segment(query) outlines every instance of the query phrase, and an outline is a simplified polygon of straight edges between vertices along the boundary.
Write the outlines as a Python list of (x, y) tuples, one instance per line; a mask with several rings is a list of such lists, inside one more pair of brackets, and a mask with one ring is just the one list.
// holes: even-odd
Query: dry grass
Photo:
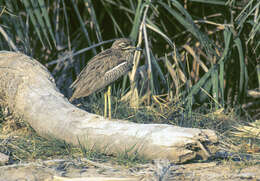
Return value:
[[(212, 129), (217, 131), (221, 138), (221, 144), (222, 149), (232, 154), (226, 157), (222, 157), (221, 159), (228, 160), (232, 162), (235, 160), (243, 160), (243, 165), (248, 165), (259, 162), (258, 158), (260, 144), (255, 137), (250, 137), (250, 134), (246, 133), (247, 138), (234, 136), (234, 125), (238, 125), (242, 122), (232, 109), (227, 114), (223, 110), (213, 111), (206, 111), (206, 108), (202, 109), (203, 108), (197, 109), (191, 116), (180, 107), (174, 107), (171, 103), (164, 101), (155, 103), (151, 106), (144, 106), (137, 109), (130, 108), (126, 103), (118, 101), (118, 103), (114, 97), (114, 114), (117, 118), (124, 119), (128, 119), (135, 122), (142, 123), (162, 123), (188, 127), (192, 127)], [(79, 159), (86, 158), (96, 160), (111, 161), (118, 164), (131, 165), (138, 163), (145, 163), (145, 160), (137, 155), (136, 157), (130, 157), (125, 154), (123, 154), (117, 157), (102, 154), (94, 151), (89, 148), (77, 147), (64, 143), (63, 141), (52, 138), (43, 138), (37, 135), (35, 131), (24, 121), (10, 116), (5, 118), (1, 113), (0, 122), (0, 152), (7, 154), (11, 158), (8, 164), (27, 161), (31, 161), (39, 159), (46, 160), (57, 158), (65, 159), (68, 158), (74, 158)], [(89, 104), (82, 107), (92, 111), (94, 113), (102, 113), (103, 99), (97, 99), (98, 100), (93, 100), (92, 104)], [(255, 160), (250, 157), (255, 156)], [(246, 156), (251, 159), (245, 159)]]
[[(140, 43), (143, 50), (138, 69), (133, 69), (136, 74), (136, 80), (128, 81), (127, 77), (118, 81), (113, 88), (113, 118), (127, 119), (139, 123), (163, 123), (186, 127), (207, 128), (215, 130), (220, 134), (223, 147), (229, 151), (254, 155), (259, 153), (259, 126), (257, 122), (253, 123), (259, 114), (259, 98), (247, 99), (246, 94), (248, 90), (253, 90), (260, 87), (259, 54), (259, 41), (256, 37), (259, 33), (259, 4), (258, 0), (244, 1), (230, 1), (226, 2), (197, 0), (198, 1), (92, 1), (35, 1), (35, 7), (29, 0), (19, 1), (11, 1), (5, 0), (0, 2), (1, 33), (0, 50), (18, 50), (28, 55), (32, 55), (49, 68), (56, 81), (57, 85), (64, 95), (70, 96), (72, 91), (68, 88), (75, 77), (91, 58), (109, 44), (105, 44), (87, 50), (99, 41), (123, 37), (130, 37), (135, 40), (135, 44)], [(11, 156), (10, 163), (20, 161), (38, 159), (47, 159), (51, 157), (78, 157), (101, 158), (108, 159), (104, 155), (80, 148), (73, 147), (59, 140), (41, 138), (34, 132), (26, 122), (10, 117), (4, 117), (0, 112), (0, 151)], [(98, 94), (90, 98), (90, 104), (82, 104), (82, 108), (97, 114), (103, 115), (103, 98)], [(122, 102), (116, 98), (127, 94), (135, 89), (132, 103), (137, 99), (138, 103), (136, 108), (129, 108), (128, 103)], [(122, 155), (119, 161), (128, 164), (139, 160)], [(252, 111), (251, 115), (243, 112), (243, 104)], [(41, 9), (42, 14), (38, 13), (37, 4)], [(36, 17), (35, 21), (30, 17)]]
[(10, 156), (9, 162), (6, 164), (12, 164), (21, 162), (25, 162), (39, 160), (65, 159), (81, 159), (85, 158), (93, 160), (108, 161), (124, 165), (134, 165), (138, 163), (143, 163), (148, 162), (137, 155), (132, 157), (125, 154), (120, 155), (116, 157), (109, 155), (105, 155), (96, 151), (94, 151), (90, 148), (78, 147), (68, 144), (63, 141), (55, 139), (51, 137), (45, 138), (39, 136), (30, 126), (27, 122), (17, 118), (10, 116), (6, 117), (0, 114), (0, 152)]

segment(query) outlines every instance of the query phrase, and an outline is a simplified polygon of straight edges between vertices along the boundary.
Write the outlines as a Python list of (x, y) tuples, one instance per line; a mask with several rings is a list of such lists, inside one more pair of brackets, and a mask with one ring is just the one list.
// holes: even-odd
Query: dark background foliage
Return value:
[[(246, 97), (247, 91), (259, 88), (259, 50), (259, 1), (255, 0), (233, 1), (216, 0), (212, 1), (199, 0), (183, 1), (166, 0), (162, 1), (106, 0), (99, 1), (83, 0), (63, 0), (53, 1), (33, 0), (11, 1), (5, 0), (0, 2), (1, 12), (1, 35), (0, 50), (20, 51), (35, 58), (47, 67), (54, 76), (58, 86), (65, 95), (69, 97), (71, 93), (69, 86), (89, 60), (96, 54), (106, 48), (110, 47), (111, 43), (103, 44), (84, 52), (84, 49), (103, 41), (123, 37), (129, 37), (134, 40), (135, 44), (140, 43), (143, 50), (135, 80), (130, 82), (127, 75), (114, 84), (113, 93), (116, 97), (133, 91), (132, 83), (137, 81), (138, 97), (133, 97), (142, 100), (139, 105), (149, 105), (155, 102), (152, 95), (166, 95), (162, 98), (168, 102), (181, 105), (190, 110), (195, 107), (209, 102), (213, 103), (216, 109), (221, 107), (242, 105), (254, 101)], [(260, 111), (257, 105), (254, 111)], [(76, 54), (82, 49), (82, 53)], [(126, 100), (131, 102), (130, 98)]]

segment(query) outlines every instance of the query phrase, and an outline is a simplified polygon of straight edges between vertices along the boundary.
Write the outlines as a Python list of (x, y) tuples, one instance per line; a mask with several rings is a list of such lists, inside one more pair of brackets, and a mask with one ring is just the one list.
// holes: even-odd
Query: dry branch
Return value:
[(120, 120), (107, 120), (100, 116), (86, 112), (72, 105), (59, 91), (56, 87), (54, 80), (46, 68), (37, 61), (23, 54), (4, 51), (0, 51), (0, 102), (11, 110), (16, 115), (29, 122), (32, 127), (42, 136), (52, 136), (56, 138), (64, 140), (75, 145), (80, 144), (88, 148), (109, 154), (121, 154), (125, 153), (132, 154), (138, 154), (148, 159), (161, 159), (166, 158), (174, 162), (181, 162), (193, 159), (199, 155), (206, 158), (214, 153), (217, 137), (215, 131), (189, 128), (183, 128), (170, 125), (156, 124), (138, 124)]

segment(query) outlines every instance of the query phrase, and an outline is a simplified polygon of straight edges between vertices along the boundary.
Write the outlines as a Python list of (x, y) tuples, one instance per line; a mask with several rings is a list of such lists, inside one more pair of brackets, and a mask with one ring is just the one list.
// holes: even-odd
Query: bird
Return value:
[(107, 91), (104, 95), (105, 102), (104, 105), (104, 117), (107, 117), (107, 100), (108, 98), (109, 119), (111, 119), (111, 87), (109, 85), (125, 74), (130, 71), (133, 65), (133, 59), (135, 51), (141, 51), (141, 48), (137, 47), (131, 45), (132, 41), (127, 38), (122, 38), (115, 40), (111, 47), (111, 48), (105, 50), (101, 52), (92, 58), (83, 69), (80, 73), (76, 79), (70, 86), (74, 91), (70, 99), (70, 103), (74, 100), (82, 97), (86, 97), (90, 95), (95, 92), (99, 92), (108, 86)]

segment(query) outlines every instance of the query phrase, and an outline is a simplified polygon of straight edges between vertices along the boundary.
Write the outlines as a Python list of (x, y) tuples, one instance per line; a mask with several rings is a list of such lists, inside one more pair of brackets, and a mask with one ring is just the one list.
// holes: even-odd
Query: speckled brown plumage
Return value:
[(91, 94), (104, 88), (116, 80), (120, 77), (125, 74), (132, 68), (133, 62), (133, 57), (134, 53), (137, 48), (131, 45), (131, 40), (124, 38), (122, 38), (115, 41), (110, 49), (107, 49), (98, 54), (90, 60), (85, 68), (81, 72), (75, 81), (70, 87), (74, 89), (74, 93), (70, 99), (72, 101), (77, 98), (89, 96)]

